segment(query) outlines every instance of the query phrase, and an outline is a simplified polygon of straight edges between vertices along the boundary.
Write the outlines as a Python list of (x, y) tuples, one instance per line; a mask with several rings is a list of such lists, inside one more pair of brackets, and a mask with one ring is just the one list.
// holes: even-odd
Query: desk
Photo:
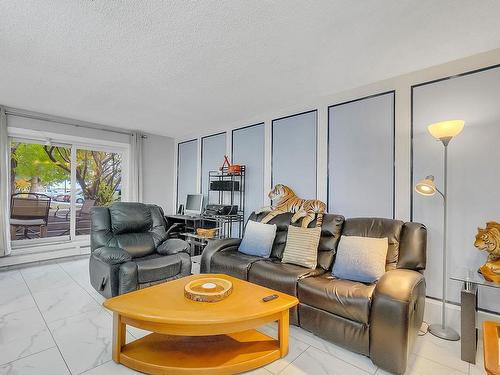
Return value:
[[(209, 243), (209, 241), (217, 238), (210, 238), (203, 236), (198, 235), (194, 233), (180, 233), (180, 235), (184, 237), (185, 241), (189, 243), (190, 245), (190, 254), (193, 258), (193, 256), (201, 255), (205, 246)], [(197, 254), (197, 249), (201, 249), (200, 250), (199, 254)]]
[(195, 221), (202, 220), (202, 216), (200, 215), (183, 215), (177, 214), (175, 215), (166, 215), (166, 218), (169, 218), (173, 220), (186, 221)]
[(450, 279), (462, 282), (463, 286), (461, 292), (461, 360), (474, 364), (475, 364), (477, 347), (477, 330), (476, 326), (477, 304), (477, 286), (495, 288), (500, 290), (500, 284), (487, 281), (477, 272), (473, 270), (470, 270), (452, 275)]
[(196, 234), (196, 229), (202, 227), (204, 219), (201, 215), (194, 216), (186, 215), (167, 215), (166, 218), (169, 222), (176, 223), (182, 223), (186, 225), (179, 235), (185, 239), (189, 243), (190, 247), (190, 255), (193, 256), (197, 255), (197, 250), (200, 249), (200, 254), (208, 242), (206, 237), (200, 236)]
[(181, 223), (185, 224), (185, 231), (195, 233), (197, 228), (201, 226), (203, 219), (201, 215), (192, 216), (188, 215), (166, 215), (165, 217), (169, 222), (176, 223)]

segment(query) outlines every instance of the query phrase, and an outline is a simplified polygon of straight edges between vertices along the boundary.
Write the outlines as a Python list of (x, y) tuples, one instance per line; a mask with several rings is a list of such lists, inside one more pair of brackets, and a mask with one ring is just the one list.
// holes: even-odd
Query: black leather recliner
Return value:
[(107, 298), (126, 293), (152, 285), (189, 275), (191, 274), (191, 259), (189, 253), (189, 244), (179, 239), (168, 239), (168, 233), (162, 209), (158, 206), (139, 203), (119, 202), (107, 207), (94, 207), (91, 211), (91, 253), (89, 266), (91, 285), (102, 295)]

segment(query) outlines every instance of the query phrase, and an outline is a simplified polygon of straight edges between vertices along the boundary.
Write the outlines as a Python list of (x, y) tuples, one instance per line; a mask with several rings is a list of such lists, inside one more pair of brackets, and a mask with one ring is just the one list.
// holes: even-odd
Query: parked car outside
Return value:
[[(64, 202), (69, 203), (71, 198), (71, 194), (69, 193), (65, 193), (67, 194), (59, 194), (55, 196), (54, 200), (58, 201), (59, 202)], [(80, 193), (76, 193), (75, 202), (79, 204), (83, 204), (85, 200), (85, 198), (81, 192)]]
[(76, 200), (75, 198), (76, 203), (83, 204), (85, 200), (85, 199), (82, 193), (81, 192), (76, 194)]

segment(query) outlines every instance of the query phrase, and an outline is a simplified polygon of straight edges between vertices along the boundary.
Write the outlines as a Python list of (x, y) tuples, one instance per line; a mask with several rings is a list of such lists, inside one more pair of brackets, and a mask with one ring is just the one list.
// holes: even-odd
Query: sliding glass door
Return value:
[(76, 153), (76, 170), (75, 176), (77, 189), (75, 193), (75, 213), (76, 235), (86, 235), (90, 234), (90, 209), (95, 206), (108, 206), (114, 202), (121, 201), (122, 187), (122, 154), (115, 152), (110, 152), (99, 150), (77, 148)]
[(67, 144), (17, 139), (11, 139), (10, 146), (11, 155), (10, 184), (11, 199), (10, 206), (10, 223), (11, 241), (14, 246), (29, 246), (44, 242), (67, 241), (76, 239), (85, 240), (90, 233), (90, 210), (96, 206), (108, 206), (126, 197), (126, 185), (127, 150), (77, 144)]

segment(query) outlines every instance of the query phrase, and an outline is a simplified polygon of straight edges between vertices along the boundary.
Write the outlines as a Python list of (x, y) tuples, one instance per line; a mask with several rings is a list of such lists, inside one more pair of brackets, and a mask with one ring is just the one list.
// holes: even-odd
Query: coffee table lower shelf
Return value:
[(153, 375), (174, 374), (233, 374), (248, 371), (265, 365), (280, 358), (281, 354), (279, 341), (256, 330), (250, 330), (223, 335), (205, 336), (176, 336), (153, 333), (123, 346), (119, 355), (119, 362), (130, 368)]

